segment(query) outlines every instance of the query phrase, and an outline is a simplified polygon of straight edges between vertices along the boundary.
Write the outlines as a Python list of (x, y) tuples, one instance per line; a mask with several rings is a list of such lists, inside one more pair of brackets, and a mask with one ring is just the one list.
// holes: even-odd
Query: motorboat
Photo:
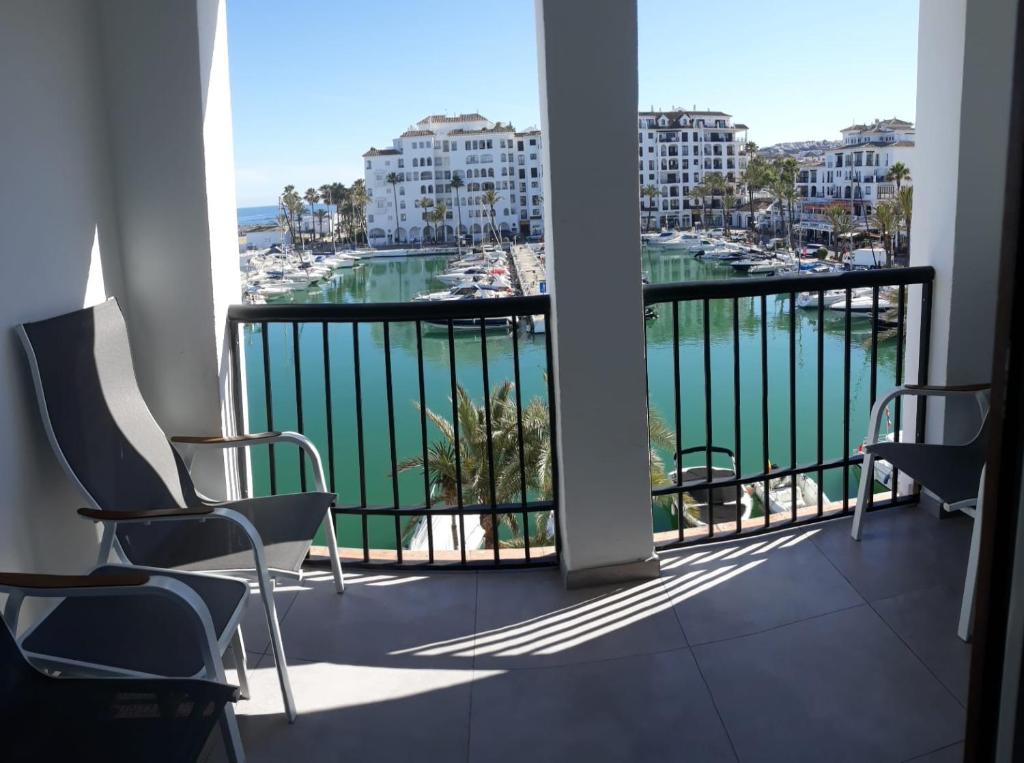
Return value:
[[(699, 487), (672, 495), (672, 512), (684, 526), (702, 526), (712, 522), (716, 524), (750, 518), (754, 504), (752, 498), (745, 490), (731, 487)], [(718, 480), (732, 480), (739, 476), (734, 452), (726, 447), (711, 446), (712, 461), (710, 475), (707, 466), (707, 446), (696, 446), (680, 451), (676, 460), (678, 465), (672, 475), (675, 484), (684, 487), (688, 485), (703, 485)], [(702, 461), (699, 465), (684, 466), (684, 457), (700, 454)], [(715, 463), (716, 455), (719, 463)]]
[(465, 283), (481, 279), (507, 275), (508, 272), (506, 268), (497, 266), (475, 266), (452, 270), (436, 276), (437, 280), (444, 284), (453, 285)]
[[(863, 314), (869, 314), (874, 312), (876, 306), (872, 295), (868, 294), (855, 297), (851, 295), (851, 299), (847, 302), (844, 295), (842, 299), (828, 306), (828, 309), (838, 311), (848, 311), (852, 313)], [(879, 296), (877, 303), (878, 311), (890, 309), (893, 305), (889, 299)]]
[(819, 487), (815, 480), (807, 474), (797, 474), (768, 480), (768, 497), (766, 502), (764, 492), (764, 482), (757, 482), (747, 488), (771, 514), (791, 514), (794, 510), (793, 500), (794, 494), (794, 478), (795, 482), (796, 512), (818, 506), (819, 494), (823, 504), (830, 503), (829, 499)]
[[(817, 308), (819, 303), (819, 294), (821, 294), (823, 305), (827, 308), (845, 300), (846, 296), (846, 289), (835, 289), (822, 292), (803, 292), (797, 295), (796, 306), (800, 308), (809, 309)], [(857, 299), (870, 294), (870, 288), (857, 288), (851, 290), (851, 297)]]

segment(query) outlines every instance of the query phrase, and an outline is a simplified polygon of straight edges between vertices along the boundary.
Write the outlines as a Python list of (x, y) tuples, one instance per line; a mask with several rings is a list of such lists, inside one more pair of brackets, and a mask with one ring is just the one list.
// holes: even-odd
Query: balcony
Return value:
[[(849, 542), (849, 519), (761, 538), (662, 553), (659, 581), (566, 592), (556, 571), (434, 573), (351, 571), (345, 597), (335, 596), (327, 573), (277, 588), (300, 718), (293, 726), (284, 721), (264, 627), (254, 616), (247, 623), (253, 699), (238, 704), (242, 737), (252, 763), (293, 760), (442, 760), (675, 759), (685, 750), (687, 760), (906, 760), (940, 750), (954, 760), (962, 738), (969, 648), (954, 636), (970, 528), (966, 520), (937, 522), (911, 507), (872, 514), (861, 545)], [(224, 759), (215, 738), (206, 763)]]

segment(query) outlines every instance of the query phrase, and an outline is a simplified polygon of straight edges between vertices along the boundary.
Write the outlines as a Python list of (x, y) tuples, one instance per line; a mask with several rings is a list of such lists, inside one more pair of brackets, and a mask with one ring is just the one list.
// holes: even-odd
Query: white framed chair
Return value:
[[(901, 385), (877, 400), (871, 413), (851, 534), (854, 541), (860, 541), (865, 514), (873, 487), (875, 461), (881, 459), (916, 481), (938, 497), (945, 512), (960, 511), (972, 517), (974, 521), (957, 635), (964, 641), (970, 641), (973, 625), (973, 607), (981, 533), (990, 384), (948, 386), (926, 385)], [(968, 442), (961, 444), (937, 444), (878, 441), (882, 420), (889, 403), (901, 396), (951, 397), (972, 396), (978, 407), (980, 422), (978, 430)]]
[[(342, 594), (344, 586), (331, 507), (336, 497), (327, 491), (320, 457), (310, 440), (295, 432), (272, 432), (231, 436), (187, 436), (169, 439), (155, 420), (137, 384), (126, 324), (116, 301), (111, 299), (100, 305), (17, 327), (31, 370), (44, 426), (57, 458), (90, 505), (78, 513), (103, 525), (98, 564), (106, 564), (112, 552), (123, 563), (158, 568), (211, 572), (252, 573), (256, 579), (266, 616), (287, 717), (293, 722), (297, 715), (273, 595), (271, 571), (301, 576), (301, 566), (320, 526), (325, 530), (336, 589)], [(275, 443), (296, 444), (312, 462), (316, 491), (232, 501), (213, 501), (199, 494), (185, 463), (171, 442), (196, 447), (233, 448)]]

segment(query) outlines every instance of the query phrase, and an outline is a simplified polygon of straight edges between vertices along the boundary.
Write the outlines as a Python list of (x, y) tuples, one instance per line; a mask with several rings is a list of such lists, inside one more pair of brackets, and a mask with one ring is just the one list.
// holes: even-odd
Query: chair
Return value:
[[(3, 759), (12, 760), (177, 763), (197, 760), (215, 724), (221, 725), (229, 758), (238, 763), (245, 759), (231, 704), (239, 698), (239, 689), (226, 684), (217, 642), (215, 619), (192, 588), (172, 577), (149, 575), (129, 567), (96, 569), (88, 575), (76, 576), (0, 573), (0, 591), (8, 593), (4, 625), (0, 623), (0, 701)], [(16, 637), (18, 611), (25, 597), (62, 598), (57, 607), (17, 642)], [(203, 677), (154, 677), (149, 672), (161, 667), (185, 670)], [(246, 581), (229, 581), (235, 584), (242, 606), (247, 596)], [(56, 650), (49, 654), (36, 652), (41, 643), (26, 648), (31, 642), (46, 642)], [(96, 661), (104, 655), (115, 656), (116, 667)], [(162, 632), (145, 618), (154, 617), (168, 627)], [(43, 673), (40, 668), (61, 671), (61, 678)]]
[[(106, 563), (112, 550), (122, 562), (151, 567), (208, 571), (254, 571), (264, 607), (287, 717), (293, 722), (296, 716), (269, 571), (301, 575), (301, 566), (319, 526), (324, 526), (337, 590), (342, 594), (344, 587), (331, 509), (335, 496), (326, 490), (321, 461), (311, 442), (298, 433), (278, 432), (232, 436), (181, 437), (168, 439), (149, 410), (136, 381), (126, 324), (115, 300), (17, 328), (27, 354), (46, 431), (57, 457), (93, 508), (79, 510), (80, 515), (103, 524), (99, 563)], [(170, 442), (199, 447), (234, 448), (273, 443), (291, 443), (301, 447), (312, 463), (317, 492), (220, 502), (205, 499), (197, 491), (185, 463)]]
[[(854, 540), (860, 541), (863, 521), (874, 481), (874, 464), (876, 459), (884, 460), (925, 487), (940, 499), (944, 512), (961, 511), (974, 519), (958, 632), (962, 640), (969, 642), (973, 626), (973, 602), (980, 544), (987, 432), (989, 384), (956, 386), (906, 385), (895, 388), (877, 401), (872, 410), (866, 442), (851, 536)], [(889, 403), (901, 396), (921, 396), (950, 397), (970, 395), (974, 397), (979, 409), (981, 423), (975, 436), (966, 444), (928, 444), (878, 441), (882, 418)]]

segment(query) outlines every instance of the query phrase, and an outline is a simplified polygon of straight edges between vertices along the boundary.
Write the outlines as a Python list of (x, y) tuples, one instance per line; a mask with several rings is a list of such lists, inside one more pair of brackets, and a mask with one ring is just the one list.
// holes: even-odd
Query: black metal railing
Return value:
[[(327, 488), (339, 496), (333, 509), (341, 554), (347, 563), (508, 567), (558, 563), (558, 467), (554, 441), (555, 404), (550, 339), (539, 327), (547, 325), (551, 305), (545, 296), (385, 304), (234, 305), (228, 315), (235, 428), (295, 429), (311, 438), (325, 461)], [(296, 460), (270, 445), (264, 455), (239, 455), (245, 495), (276, 494), (311, 487), (302, 453)], [(437, 537), (432, 518), (451, 516), (451, 544)], [(524, 379), (539, 394), (525, 401)], [(415, 549), (408, 543), (418, 535), (425, 541)], [(525, 331), (536, 322), (538, 333)]]
[[(658, 542), (677, 545), (755, 533), (849, 514), (854, 507), (852, 472), (864, 459), (853, 444), (862, 441), (868, 414), (878, 395), (880, 347), (891, 364), (886, 382), (903, 384), (909, 289), (920, 289), (921, 320), (917, 383), (926, 383), (933, 270), (929, 266), (832, 274), (740, 279), (645, 286), (645, 306), (658, 312), (658, 320), (648, 323), (648, 394), (653, 416), (659, 412), (650, 399), (655, 372), (651, 357), (672, 348), (672, 416), (666, 422), (672, 443), (665, 483), (651, 488), (657, 520), (657, 502), (672, 501), (670, 526), (655, 532)], [(867, 383), (856, 391), (861, 418), (851, 421), (851, 361), (854, 327), (861, 338), (857, 361), (866, 365)], [(888, 497), (876, 501), (872, 494), (870, 509), (913, 502), (916, 495), (900, 490), (899, 474), (893, 471)], [(891, 433), (898, 442), (902, 429), (902, 405), (892, 406)], [(732, 415), (713, 415), (713, 396), (732, 400)], [(923, 440), (924, 398), (917, 401), (915, 440)], [(826, 474), (841, 492), (841, 500), (825, 501)], [(684, 459), (695, 452), (703, 455), (695, 471), (684, 466)], [(808, 409), (814, 410), (813, 425), (798, 431), (798, 412), (807, 425)], [(804, 491), (810, 476), (816, 477), (816, 501)], [(721, 453), (729, 453), (735, 466), (722, 466)], [(704, 383), (696, 385), (684, 369), (686, 365)], [(841, 377), (841, 393), (835, 374), (825, 375), (830, 364)], [(825, 339), (828, 332), (832, 358), (826, 359)], [(857, 303), (854, 290), (871, 290)], [(652, 332), (659, 332), (661, 344), (653, 348)], [(826, 388), (834, 401), (826, 406)], [(798, 404), (798, 384), (804, 389)], [(798, 455), (797, 440), (805, 447)]]

